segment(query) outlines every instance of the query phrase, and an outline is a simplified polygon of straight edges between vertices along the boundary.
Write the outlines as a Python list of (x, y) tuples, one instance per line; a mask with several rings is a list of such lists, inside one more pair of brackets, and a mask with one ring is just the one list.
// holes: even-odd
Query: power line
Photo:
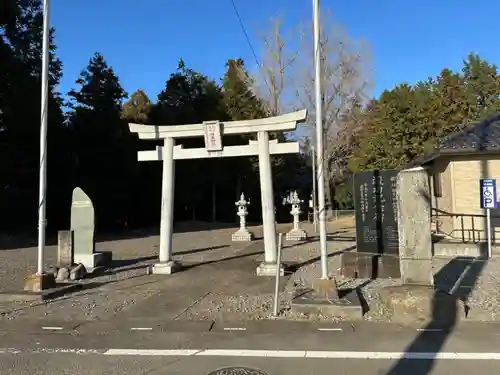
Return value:
[(241, 28), (246, 40), (249, 47), (256, 62), (259, 67), (261, 67), (259, 60), (251, 42), (250, 38), (247, 32), (245, 27), (234, 0), (231, 0), (232, 6), (236, 16), (238, 19)]

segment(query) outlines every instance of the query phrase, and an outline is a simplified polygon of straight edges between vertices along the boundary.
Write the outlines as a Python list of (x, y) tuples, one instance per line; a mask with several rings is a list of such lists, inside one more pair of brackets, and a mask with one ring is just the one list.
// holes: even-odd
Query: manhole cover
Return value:
[(225, 368), (221, 368), (214, 370), (207, 374), (208, 375), (267, 375), (266, 373), (258, 369), (251, 368), (247, 367), (223, 367)]

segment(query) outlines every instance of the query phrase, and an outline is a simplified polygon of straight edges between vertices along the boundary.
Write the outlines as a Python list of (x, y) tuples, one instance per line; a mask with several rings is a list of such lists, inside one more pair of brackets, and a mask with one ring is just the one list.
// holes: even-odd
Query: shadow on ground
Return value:
[[(101, 242), (116, 241), (132, 239), (137, 239), (155, 236), (159, 236), (160, 230), (159, 226), (151, 226), (153, 227), (130, 229), (126, 229), (109, 232), (101, 232), (97, 231), (95, 235), (95, 239), (97, 243)], [(0, 250), (10, 250), (24, 248), (36, 247), (38, 243), (37, 235), (36, 231), (28, 231), (30, 232), (4, 233), (0, 233)], [(188, 221), (186, 222), (179, 222), (174, 225), (174, 233), (183, 233), (190, 232), (207, 231), (232, 228), (237, 228), (240, 224), (232, 223), (212, 223), (208, 222)], [(46, 232), (46, 246), (52, 246), (57, 245), (57, 232)], [(260, 225), (260, 223), (255, 223), (255, 225)]]
[[(321, 259), (321, 255), (320, 255), (313, 258), (307, 260), (303, 262), (291, 263), (287, 264), (287, 272), (295, 272), (299, 270), (301, 268), (320, 261)], [(328, 258), (334, 257), (342, 254), (346, 252), (354, 250), (357, 246), (351, 246), (349, 247), (338, 251), (332, 252), (328, 254)]]
[[(466, 316), (469, 312), (468, 300), (473, 290), (474, 286), (488, 261), (484, 258), (459, 257), (452, 260), (441, 269), (435, 276), (435, 287), (432, 299), (432, 317), (430, 322), (425, 326), (423, 330), (405, 350), (406, 353), (411, 352), (439, 353), (460, 319)], [(384, 375), (430, 375), (434, 366), (435, 359), (408, 360), (403, 357)]]

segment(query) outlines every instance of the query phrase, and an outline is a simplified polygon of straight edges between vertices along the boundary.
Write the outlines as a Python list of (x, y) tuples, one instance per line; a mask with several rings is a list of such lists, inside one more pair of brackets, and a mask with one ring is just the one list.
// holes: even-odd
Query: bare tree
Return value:
[[(366, 44), (352, 38), (336, 23), (328, 12), (322, 12), (320, 28), (320, 54), (322, 73), (322, 80), (324, 148), (323, 152), (328, 205), (332, 207), (332, 198), (330, 182), (346, 169), (346, 156), (351, 147), (359, 124), (355, 118), (360, 105), (366, 102), (369, 79), (369, 51)], [(259, 68), (255, 78), (255, 93), (267, 104), (269, 115), (275, 115), (291, 109), (307, 108), (309, 114), (305, 132), (314, 142), (315, 138), (315, 80), (313, 38), (313, 27), (311, 22), (303, 23), (294, 29), (284, 30), (281, 18), (269, 21), (271, 26), (261, 38), (262, 46)], [(342, 160), (336, 160), (341, 156)]]
[(254, 77), (254, 88), (257, 95), (262, 100), (266, 107), (269, 116), (276, 116), (286, 111), (291, 105), (290, 101), (293, 90), (293, 70), (299, 55), (298, 49), (292, 47), (292, 43), (294, 30), (284, 30), (281, 18), (274, 18), (270, 20), (268, 29), (261, 33), (260, 38), (262, 42), (262, 48), (259, 65), (259, 68)]
[[(338, 163), (337, 157), (344, 154), (351, 142), (354, 129), (345, 128), (346, 125), (357, 128), (358, 124), (353, 117), (360, 104), (366, 101), (368, 86), (368, 70), (369, 55), (367, 45), (350, 37), (342, 27), (335, 23), (329, 13), (323, 12), (320, 27), (320, 39), (319, 43), (322, 78), (321, 84), (323, 105), (323, 126), (324, 148), (323, 152), (325, 171), (324, 170), (328, 203), (332, 208), (332, 200), (330, 182), (337, 177), (334, 173), (338, 174), (345, 167), (344, 162)], [(295, 92), (298, 103), (303, 107), (308, 108), (310, 115), (309, 125), (314, 125), (315, 113), (315, 89), (314, 57), (312, 23), (301, 27), (301, 54), (296, 67)], [(309, 130), (312, 138), (315, 139), (315, 133), (312, 126)]]

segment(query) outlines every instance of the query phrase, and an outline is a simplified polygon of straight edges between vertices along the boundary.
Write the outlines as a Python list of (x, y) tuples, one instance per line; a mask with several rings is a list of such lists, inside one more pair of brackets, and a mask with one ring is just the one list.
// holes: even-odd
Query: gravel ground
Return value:
[[(470, 310), (467, 316), (467, 321), (500, 321), (500, 312), (497, 308), (500, 304), (500, 259), (496, 258), (483, 262), (479, 261), (475, 267), (469, 268), (468, 272), (463, 275), (461, 281), (459, 279), (466, 267), (470, 263), (470, 259), (462, 259), (442, 258), (434, 257), (433, 266), (436, 283), (439, 288), (454, 295), (458, 298), (465, 301)], [(360, 288), (370, 310), (365, 314), (364, 319), (371, 321), (391, 321), (393, 317), (391, 311), (381, 297), (381, 291), (386, 288), (401, 285), (400, 279), (345, 279), (339, 274), (340, 264), (340, 256), (336, 255), (329, 258), (329, 266), (330, 274), (336, 277), (339, 288)], [(285, 296), (291, 298), (292, 292), (295, 286), (311, 287), (314, 280), (320, 277), (321, 273), (319, 260), (299, 269), (287, 284)], [(327, 320), (338, 319), (330, 316), (312, 316), (311, 319)], [(335, 246), (330, 243), (329, 245), (337, 249), (342, 246), (338, 244)], [(294, 318), (293, 313), (289, 312), (284, 315)], [(333, 252), (330, 247), (329, 252)]]
[[(188, 310), (182, 318), (190, 320), (244, 320), (248, 319), (253, 320), (267, 319), (271, 317), (273, 308), (273, 293), (248, 294), (230, 290), (212, 293)], [(314, 318), (309, 315), (295, 313), (291, 309), (291, 300), (295, 284), (306, 283), (319, 275), (319, 256), (318, 241), (314, 235), (308, 240), (300, 242), (293, 242), (285, 241), (283, 245), (282, 262), (289, 264), (295, 264), (301, 266), (295, 274), (283, 278), (283, 282), (281, 288), (280, 303), (281, 319), (308, 320)], [(330, 270), (336, 274), (340, 270), (340, 254), (344, 251), (352, 250), (355, 243), (351, 239), (352, 235), (346, 231), (345, 224), (329, 223), (329, 231), (335, 240), (328, 242), (328, 252), (333, 255), (329, 258)], [(304, 229), (309, 233), (313, 233), (311, 224), (303, 224)], [(255, 258), (256, 263), (264, 260), (263, 254)], [(284, 225), (279, 231), (285, 232), (289, 227)]]
[[(0, 319), (14, 320), (25, 319), (36, 319), (40, 316), (50, 317), (56, 320), (71, 320), (108, 319), (117, 313), (125, 311), (144, 302), (150, 297), (170, 289), (175, 283), (170, 277), (151, 275), (146, 275), (147, 266), (154, 263), (157, 258), (159, 239), (158, 235), (145, 235), (137, 232), (137, 238), (100, 242), (96, 246), (97, 251), (102, 250), (112, 251), (115, 265), (111, 271), (101, 276), (81, 280), (81, 284), (88, 284), (88, 289), (47, 302), (39, 303), (16, 302), (0, 303)], [(214, 230), (189, 231), (193, 228), (182, 228), (185, 232), (174, 234), (174, 257), (186, 264), (209, 263), (239, 254), (250, 244), (245, 242), (237, 243), (231, 242), (231, 234), (238, 228), (225, 228)], [(227, 294), (213, 293), (203, 300), (199, 312), (196, 308), (186, 312), (186, 316), (202, 316), (204, 303), (208, 305), (206, 309), (234, 315), (234, 312), (259, 316), (259, 311), (267, 312), (272, 295), (257, 292), (243, 296), (231, 291)], [(10, 291), (22, 289), (24, 277), (35, 272), (37, 253), (36, 247), (18, 249), (0, 250), (0, 291)], [(46, 246), (45, 263), (46, 268), (56, 263), (57, 246)], [(263, 236), (261, 227), (250, 227), (257, 237)], [(278, 230), (284, 232), (290, 229), (291, 224), (278, 225)], [(214, 282), (213, 277), (208, 277), (207, 287), (211, 287)], [(196, 273), (198, 269), (203, 273), (203, 266), (189, 271)], [(233, 270), (229, 274), (236, 278), (237, 271)], [(233, 299), (240, 301), (233, 307)], [(227, 306), (227, 313), (220, 305)], [(255, 256), (256, 263), (261, 256)], [(306, 256), (298, 259), (310, 259)]]
[[(146, 275), (146, 265), (153, 263), (157, 257), (159, 238), (155, 234), (140, 238), (104, 242), (97, 244), (97, 249), (112, 250), (116, 266), (110, 273), (81, 282), (102, 285), (48, 303), (34, 304), (18, 303), (0, 304), (3, 319), (36, 319), (39, 315), (68, 320), (106, 319), (143, 303), (150, 297), (170, 289), (177, 283), (165, 276)], [(239, 260), (235, 259), (229, 270), (221, 266), (215, 270), (215, 274), (202, 276), (213, 268), (202, 266), (188, 271), (203, 284), (206, 279), (207, 296), (186, 310), (181, 319), (210, 319), (225, 320), (266, 319), (271, 316), (273, 297), (269, 283), (262, 282), (263, 289), (259, 290), (260, 286), (253, 287), (231, 282), (238, 279)], [(345, 280), (340, 275), (340, 254), (345, 251), (352, 251), (355, 245), (351, 222), (345, 221), (329, 223), (328, 231), (331, 237), (328, 243), (330, 274), (335, 276), (341, 288), (360, 287), (369, 307), (364, 319), (372, 321), (391, 321), (392, 313), (385, 303), (381, 302), (380, 292), (383, 288), (399, 285), (399, 280), (382, 279), (376, 280)], [(289, 308), (295, 286), (311, 286), (313, 280), (320, 277), (320, 267), (317, 238), (313, 237), (307, 241), (296, 243), (285, 241), (283, 248), (283, 262), (300, 266), (294, 274), (284, 278), (280, 298), (281, 318), (299, 320), (338, 320), (330, 316), (297, 314)], [(186, 263), (212, 262), (224, 258), (237, 258), (244, 253), (248, 243), (232, 243), (230, 239), (235, 227), (216, 230), (178, 233), (174, 234), (174, 246), (176, 257)], [(453, 291), (466, 299), (470, 310), (467, 320), (482, 321), (500, 321), (500, 313), (496, 311), (500, 301), (500, 259), (493, 259), (485, 263), (477, 280), (463, 279), (464, 286)], [(36, 263), (36, 248), (0, 250), (0, 290), (21, 289), (24, 276), (35, 271), (33, 267)], [(464, 268), (463, 263), (451, 266), (451, 259), (435, 258), (433, 262), (440, 285), (450, 290)], [(249, 257), (241, 259), (248, 275), (248, 263), (263, 261), (263, 255), (251, 252)], [(56, 247), (48, 247), (46, 255), (47, 267), (55, 263)], [(252, 227), (257, 237), (263, 236), (261, 228)], [(280, 225), (278, 229), (284, 233), (291, 225)], [(312, 225), (304, 224), (305, 230), (312, 234)], [(439, 271), (446, 267), (446, 275)], [(225, 279), (219, 285), (218, 279)]]
[[(113, 252), (114, 268), (104, 275), (81, 280), (81, 284), (87, 284), (88, 289), (47, 302), (40, 303), (16, 302), (0, 303), (0, 319), (34, 319), (38, 316), (49, 316), (54, 319), (73, 320), (106, 319), (117, 313), (125, 310), (168, 288), (168, 277), (152, 275), (146, 276), (147, 266), (154, 263), (157, 258), (159, 237), (155, 235), (145, 237), (97, 243), (96, 249), (109, 250)], [(178, 233), (174, 234), (174, 258), (190, 264), (218, 260), (244, 248), (246, 243), (231, 243), (231, 234), (236, 229), (229, 228), (220, 230)], [(36, 271), (37, 250), (33, 248), (0, 250), (0, 291), (22, 290), (24, 277)], [(47, 268), (56, 263), (57, 250), (55, 246), (47, 246), (45, 256), (45, 263)]]

